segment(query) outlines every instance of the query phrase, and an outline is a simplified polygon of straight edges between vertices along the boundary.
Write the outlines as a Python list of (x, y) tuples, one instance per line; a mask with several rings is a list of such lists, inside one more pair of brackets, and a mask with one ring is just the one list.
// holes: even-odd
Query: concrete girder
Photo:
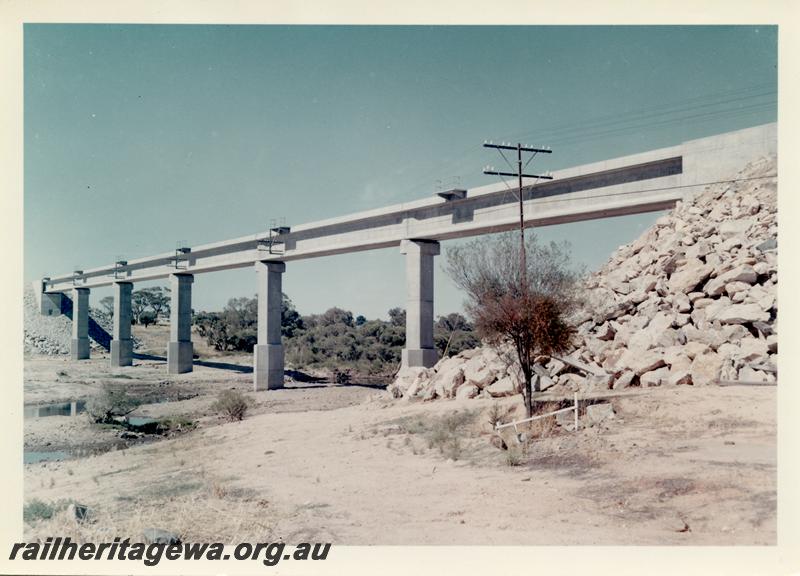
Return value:
[[(463, 199), (445, 200), (438, 196), (292, 227), (290, 232), (281, 237), (282, 254), (271, 254), (261, 241), (268, 236), (267, 232), (195, 247), (179, 262), (169, 253), (128, 261), (122, 269), (114, 265), (85, 270), (81, 275), (82, 286), (89, 288), (110, 285), (123, 273), (126, 280), (134, 282), (164, 278), (176, 273), (194, 274), (252, 266), (259, 261), (287, 261), (397, 246), (406, 238), (422, 238), (439, 241), (515, 229), (519, 224), (518, 204), (504, 186), (495, 184), (469, 190)], [(523, 188), (524, 218), (527, 225), (536, 227), (668, 209), (681, 199), (702, 190), (708, 183), (729, 177), (748, 160), (777, 153), (777, 127), (774, 123), (685, 142), (678, 145), (553, 172), (554, 180)], [(69, 291), (74, 285), (74, 274), (42, 280), (46, 292)]]

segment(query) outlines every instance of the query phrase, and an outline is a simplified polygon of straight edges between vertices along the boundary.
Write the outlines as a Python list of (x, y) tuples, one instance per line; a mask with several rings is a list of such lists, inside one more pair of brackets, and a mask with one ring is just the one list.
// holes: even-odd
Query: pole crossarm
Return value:
[(490, 142), (486, 142), (482, 145), (487, 148), (490, 148), (515, 151), (519, 149), (526, 152), (543, 153), (552, 153), (552, 150), (548, 148), (537, 148), (525, 146), (521, 146), (506, 144), (494, 144)]
[(511, 176), (516, 177), (520, 176), (524, 178), (530, 178), (546, 180), (552, 180), (554, 177), (547, 175), (523, 174), (495, 171), (484, 169), (482, 173), (488, 175)]

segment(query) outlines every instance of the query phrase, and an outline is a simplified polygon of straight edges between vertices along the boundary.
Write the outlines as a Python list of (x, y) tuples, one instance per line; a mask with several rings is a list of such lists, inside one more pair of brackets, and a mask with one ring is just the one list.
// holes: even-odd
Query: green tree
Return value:
[(395, 307), (388, 311), (390, 322), (393, 326), (400, 326), (405, 327), (406, 323), (406, 313), (405, 309)]
[[(222, 311), (213, 313), (202, 312), (194, 317), (194, 323), (197, 327), (200, 336), (206, 338), (208, 344), (221, 351), (231, 351), (236, 350), (251, 351), (257, 342), (258, 304), (257, 298), (240, 297), (230, 299)], [(282, 321), (281, 325), (282, 335), (288, 338), (292, 337), (303, 328), (303, 320), (288, 297), (283, 293), (282, 298)]]
[(298, 332), (304, 328), (303, 319), (296, 309), (293, 303), (286, 294), (282, 294), (282, 307), (281, 328), (282, 336), (289, 338), (293, 337)]
[(321, 316), (320, 321), (323, 326), (331, 326), (339, 324), (349, 327), (354, 326), (354, 321), (352, 312), (341, 309), (342, 308), (334, 307), (329, 309)]
[(114, 309), (114, 300), (113, 296), (106, 296), (100, 300), (100, 305), (102, 306), (103, 310), (108, 316), (113, 317)]
[(168, 317), (170, 313), (171, 294), (169, 288), (161, 287), (152, 287), (154, 288), (144, 289), (146, 304), (154, 314), (156, 318), (164, 317)]
[(465, 316), (459, 313), (451, 313), (447, 315), (439, 317), (434, 325), (434, 341), (437, 349), (442, 357), (455, 355), (464, 350), (470, 349), (479, 346), (480, 342), (475, 333), (472, 325)]
[(140, 318), (142, 314), (148, 307), (146, 295), (142, 290), (136, 290), (132, 292), (131, 301), (131, 307), (132, 317), (135, 323), (140, 323)]
[(146, 310), (140, 314), (139, 318), (139, 322), (146, 327), (147, 327), (151, 324), (155, 323), (156, 317), (154, 313), (150, 310)]

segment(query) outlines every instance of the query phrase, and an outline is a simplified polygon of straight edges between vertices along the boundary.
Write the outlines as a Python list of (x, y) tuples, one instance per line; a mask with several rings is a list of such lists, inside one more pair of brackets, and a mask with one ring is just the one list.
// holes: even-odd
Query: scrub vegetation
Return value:
[[(351, 369), (363, 374), (380, 374), (395, 370), (399, 365), (405, 338), (405, 311), (399, 307), (388, 311), (388, 321), (379, 319), (367, 320), (364, 316), (336, 307), (332, 308), (321, 314), (302, 315), (297, 311), (289, 298), (284, 295), (282, 309), (282, 331), (287, 364), (300, 369)], [(193, 318), (199, 334), (211, 346), (220, 351), (252, 351), (257, 341), (257, 300), (253, 298), (233, 298), (221, 312), (201, 312)], [(462, 314), (455, 313), (437, 318), (434, 335), (436, 346), (441, 356), (450, 356), (480, 344), (471, 325)]]

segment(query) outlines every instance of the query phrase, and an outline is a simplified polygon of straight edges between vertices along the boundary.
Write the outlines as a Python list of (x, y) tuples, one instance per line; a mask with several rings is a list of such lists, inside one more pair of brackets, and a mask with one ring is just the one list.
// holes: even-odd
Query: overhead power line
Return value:
[[(534, 133), (554, 144), (563, 144), (577, 141), (586, 142), (609, 136), (624, 136), (650, 128), (681, 124), (690, 121), (694, 124), (714, 119), (742, 116), (777, 108), (776, 101), (758, 101), (776, 94), (773, 83), (762, 83), (739, 89), (722, 91), (674, 101), (663, 105), (654, 105), (635, 109), (628, 112), (603, 115), (584, 121), (545, 126), (537, 129)], [(417, 172), (418, 178), (403, 188), (403, 192), (414, 192), (442, 173), (466, 173), (480, 158), (481, 145), (473, 145), (463, 149), (444, 161), (431, 165), (428, 169)], [(505, 134), (502, 139), (517, 140), (530, 139), (531, 129), (513, 134)], [(721, 104), (727, 107), (717, 110), (706, 110)], [(743, 106), (731, 106), (738, 103), (746, 104)]]
[(523, 177), (549, 180), (553, 177), (549, 175), (528, 175), (523, 173), (523, 152), (533, 153), (525, 165), (526, 167), (536, 155), (542, 153), (549, 154), (553, 152), (548, 148), (538, 148), (527, 146), (523, 146), (520, 142), (515, 146), (508, 144), (495, 144), (488, 142), (484, 142), (483, 146), (487, 148), (493, 148), (497, 150), (506, 162), (511, 165), (501, 151), (506, 150), (517, 150), (517, 171), (513, 173), (496, 171), (490, 168), (484, 168), (483, 173), (489, 175), (510, 176), (516, 176), (518, 179), (518, 189), (520, 232), (520, 271), (522, 288), (527, 292), (527, 280), (525, 240), (524, 205), (523, 200)]

